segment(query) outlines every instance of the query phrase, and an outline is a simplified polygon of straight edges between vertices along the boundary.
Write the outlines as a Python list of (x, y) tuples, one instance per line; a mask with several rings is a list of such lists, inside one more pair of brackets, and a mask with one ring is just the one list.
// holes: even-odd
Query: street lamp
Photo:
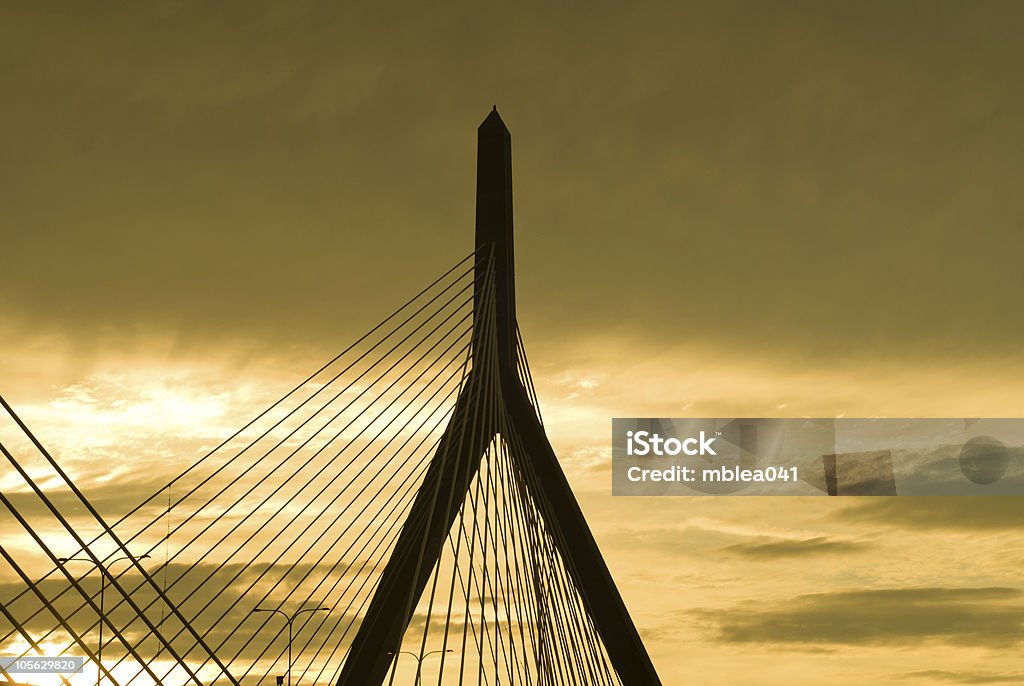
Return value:
[(288, 680), (288, 686), (291, 686), (290, 672), (292, 664), (292, 626), (294, 619), (304, 612), (329, 611), (328, 607), (318, 606), (320, 607), (299, 609), (290, 616), (280, 609), (258, 608), (253, 609), (251, 613), (277, 613), (282, 615), (286, 619), (288, 627), (288, 668), (287, 672)]
[(440, 649), (438, 650), (430, 651), (421, 655), (410, 651), (388, 651), (386, 655), (393, 656), (397, 656), (403, 654), (407, 654), (412, 656), (417, 659), (417, 666), (415, 678), (415, 686), (419, 686), (421, 682), (421, 673), (422, 661), (427, 657), (434, 654), (445, 653), (453, 653), (452, 649)]
[[(103, 629), (105, 616), (104, 613), (104, 600), (106, 581), (106, 576), (101, 569), (101, 586), (99, 612), (98, 645), (97, 662), (97, 686), (100, 686), (102, 671)], [(58, 562), (62, 565), (68, 562), (87, 562), (92, 564), (99, 569), (103, 564), (91, 558), (69, 557), (59, 557)], [(135, 558), (129, 555), (115, 558), (107, 562), (106, 569), (108, 569), (113, 563), (126, 560), (131, 560), (135, 561), (151, 557), (148, 553)]]

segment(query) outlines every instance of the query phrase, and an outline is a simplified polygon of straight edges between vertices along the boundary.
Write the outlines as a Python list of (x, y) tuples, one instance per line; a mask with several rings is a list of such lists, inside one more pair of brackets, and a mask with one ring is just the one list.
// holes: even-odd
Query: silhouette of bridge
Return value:
[(8, 466), (1, 474), (4, 536), (0, 554), (17, 583), (1, 600), (0, 654), (30, 656), (83, 655), (100, 684), (257, 684), (285, 674), (289, 683), (375, 686), (398, 683), (651, 686), (661, 684), (546, 436), (516, 316), (510, 134), (495, 109), (478, 128), (476, 249), (346, 349), (119, 519), (107, 521), (5, 400), (0, 399), (18, 439), (0, 446)]

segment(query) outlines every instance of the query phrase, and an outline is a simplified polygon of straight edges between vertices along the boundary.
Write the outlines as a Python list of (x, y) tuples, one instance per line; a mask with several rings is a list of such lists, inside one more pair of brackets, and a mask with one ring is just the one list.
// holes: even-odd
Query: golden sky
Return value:
[(111, 513), (193, 460), (472, 249), (475, 128), (495, 102), (513, 134), (519, 317), (549, 434), (665, 684), (1024, 683), (1024, 541), (1018, 500), (678, 498), (653, 501), (610, 497), (610, 418), (616, 416), (1024, 416), (1020, 161), (1024, 157), (1021, 4), (1012, 2), (749, 2), (471, 5), (268, 3), (9, 4), (0, 9), (1, 253), (0, 390)]

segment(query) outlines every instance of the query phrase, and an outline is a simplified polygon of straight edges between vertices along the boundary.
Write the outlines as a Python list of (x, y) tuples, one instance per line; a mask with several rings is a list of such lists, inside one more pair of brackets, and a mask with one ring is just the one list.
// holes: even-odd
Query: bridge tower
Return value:
[(517, 469), (531, 469), (530, 492), (560, 554), (621, 683), (630, 686), (657, 686), (661, 683), (548, 440), (536, 408), (518, 373), (518, 333), (515, 303), (511, 135), (495, 108), (478, 127), (476, 214), (477, 263), (474, 290), (473, 358), (478, 358), (486, 348), (490, 365), (474, 365), (464, 384), (444, 434), (441, 439), (341, 671), (338, 686), (379, 686), (384, 682), (420, 599), (487, 447), (499, 434), (514, 432), (519, 438), (509, 451)]

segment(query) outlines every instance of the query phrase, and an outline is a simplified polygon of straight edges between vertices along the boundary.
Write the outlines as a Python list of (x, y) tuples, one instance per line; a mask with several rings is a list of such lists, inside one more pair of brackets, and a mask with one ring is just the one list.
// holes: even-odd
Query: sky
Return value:
[(758, 683), (1022, 683), (1024, 516), (1015, 500), (880, 500), (680, 498), (645, 501), (610, 497), (608, 434), (612, 416), (1023, 416), (1021, 221), (1024, 201), (1015, 183), (1024, 146), (1019, 3), (1007, 2), (781, 2), (444, 4), (400, 3), (6, 3), (0, 13), (1, 234), (4, 278), (0, 279), (0, 391), (73, 469), (84, 490), (107, 494), (112, 477), (125, 489), (103, 505), (114, 512), (248, 419), (472, 250), (476, 126), (496, 104), (513, 137), (518, 315), (549, 434), (664, 683), (730, 684), (756, 676)]

